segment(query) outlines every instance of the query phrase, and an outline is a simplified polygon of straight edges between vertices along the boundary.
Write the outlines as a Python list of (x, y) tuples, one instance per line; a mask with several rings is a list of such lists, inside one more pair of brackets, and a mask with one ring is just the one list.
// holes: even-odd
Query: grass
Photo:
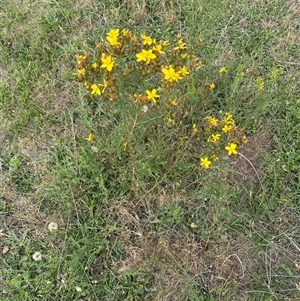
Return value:
[[(300, 244), (299, 221), (299, 108), (299, 23), (300, 5), (295, 1), (250, 1), (246, 0), (224, 1), (154, 1), (58, 1), (44, 2), (4, 0), (0, 21), (0, 119), (0, 169), (1, 273), (0, 295), (3, 300), (235, 300), (298, 300), (300, 295), (299, 252)], [(203, 67), (188, 77), (188, 88), (173, 92), (178, 98), (178, 117), (182, 117), (181, 126), (169, 127), (164, 123), (164, 111), (149, 110), (149, 115), (137, 115), (125, 92), (115, 103), (84, 99), (85, 89), (73, 78), (76, 62), (75, 55), (94, 51), (96, 42), (104, 40), (106, 32), (116, 27), (127, 28), (136, 35), (145, 33), (158, 39), (171, 39), (179, 32), (189, 47), (203, 63)], [(198, 162), (206, 143), (190, 138), (192, 124), (197, 123), (200, 132), (205, 115), (218, 115), (220, 111), (232, 113), (236, 122), (246, 133), (249, 143), (239, 148), (240, 154), (220, 161), (207, 170), (200, 167)], [(98, 138), (90, 143), (85, 138), (93, 132)], [(52, 222), (57, 223), (59, 229), (50, 231), (47, 226)], [(205, 92), (212, 81), (217, 86), (211, 93)], [(224, 65), (229, 71), (221, 77), (218, 70)], [(36, 262), (32, 257), (37, 252), (41, 252), (42, 260)], [(260, 91), (257, 78), (263, 79), (264, 87)], [(141, 83), (134, 79), (132, 85), (139, 88)], [(127, 140), (128, 150), (123, 149)]]

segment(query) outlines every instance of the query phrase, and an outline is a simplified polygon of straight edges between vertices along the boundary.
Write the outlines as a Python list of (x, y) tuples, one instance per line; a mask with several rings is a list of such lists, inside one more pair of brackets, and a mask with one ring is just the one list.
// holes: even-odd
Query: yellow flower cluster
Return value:
[(142, 51), (136, 54), (137, 60), (137, 62), (145, 61), (147, 65), (148, 64), (149, 64), (151, 60), (152, 60), (156, 58), (156, 55), (154, 54), (152, 49), (147, 50), (143, 49), (142, 50)]
[[(110, 30), (106, 35), (106, 43), (96, 43), (96, 49), (97, 53), (93, 56), (88, 54), (82, 55), (75, 55), (77, 60), (75, 77), (80, 81), (83, 81), (85, 89), (89, 91), (89, 97), (101, 96), (103, 100), (107, 99), (114, 100), (118, 98), (120, 92), (117, 82), (123, 81), (129, 82), (137, 79), (144, 83), (139, 88), (146, 87), (141, 91), (131, 91), (134, 98), (137, 103), (149, 102), (159, 108), (158, 99), (161, 99), (160, 104), (166, 99), (164, 107), (170, 105), (165, 95), (159, 95), (157, 91), (163, 92), (175, 85), (189, 75), (190, 71), (187, 64), (189, 56), (186, 51), (187, 47), (180, 36), (177, 36), (175, 42), (165, 41), (164, 40), (158, 41), (154, 38), (143, 33), (139, 36), (135, 36), (128, 30), (116, 28)], [(177, 103), (175, 98), (172, 103)]]
[(184, 78), (182, 77), (185, 76), (189, 74), (185, 66), (181, 67), (178, 71), (175, 71), (172, 65), (169, 66), (164, 68), (162, 68), (162, 72), (165, 80), (170, 82), (177, 81)]
[(207, 144), (207, 152), (211, 155), (207, 155), (200, 158), (200, 166), (206, 169), (210, 167), (213, 161), (217, 161), (220, 155), (226, 151), (228, 156), (234, 155), (238, 153), (237, 149), (238, 145), (245, 144), (247, 141), (246, 136), (242, 134), (242, 130), (237, 127), (234, 120), (232, 116), (229, 112), (226, 112), (221, 119), (211, 116), (205, 117), (206, 125), (203, 131), (205, 133)]
[(223, 121), (223, 125), (222, 130), (224, 133), (228, 133), (234, 128), (235, 124), (234, 120), (233, 119), (231, 114), (230, 113), (226, 113), (224, 118)]

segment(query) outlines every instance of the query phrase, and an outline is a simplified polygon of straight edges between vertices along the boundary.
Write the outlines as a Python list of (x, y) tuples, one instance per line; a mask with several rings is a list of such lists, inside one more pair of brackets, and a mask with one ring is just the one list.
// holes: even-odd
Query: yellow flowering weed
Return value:
[[(132, 101), (130, 107), (126, 102), (126, 107), (137, 111), (128, 120), (133, 116), (135, 126), (138, 118), (146, 118), (151, 115), (151, 110), (160, 110), (161, 116), (168, 131), (176, 131), (180, 136), (188, 128), (193, 145), (199, 147), (199, 152), (205, 151), (206, 156), (200, 158), (200, 166), (207, 169), (216, 161), (222, 158), (222, 154), (232, 155), (237, 153), (238, 145), (246, 143), (246, 138), (242, 135), (242, 130), (238, 128), (230, 112), (219, 113), (223, 115), (218, 118), (212, 115), (193, 117), (191, 124), (187, 125), (183, 116), (192, 110), (186, 106), (192, 104), (189, 100), (190, 86), (194, 83), (189, 81), (189, 76), (204, 66), (199, 58), (194, 55), (181, 37), (177, 36), (175, 41), (163, 40), (158, 41), (144, 33), (137, 36), (125, 29), (121, 30), (117, 28), (109, 31), (106, 35), (106, 41), (97, 43), (95, 55), (90, 54), (76, 55), (76, 71), (74, 75), (84, 86), (88, 93), (85, 98), (92, 99), (98, 96), (103, 100), (109, 100), (113, 103), (117, 98), (121, 101)], [(222, 89), (222, 84), (219, 85), (219, 81), (205, 81), (199, 91), (199, 96), (216, 97), (212, 91)], [(86, 139), (89, 143), (96, 138), (91, 132)], [(228, 68), (223, 66), (218, 70), (220, 74), (228, 72)], [(263, 88), (263, 79), (256, 79), (256, 84)], [(124, 139), (123, 150), (129, 150), (127, 143)], [(130, 143), (130, 150), (134, 150), (134, 145)], [(156, 118), (152, 122), (158, 122), (162, 119)], [(179, 140), (183, 141), (184, 137), (179, 136)]]
[(98, 85), (96, 84), (92, 84), (91, 87), (91, 93), (92, 95), (96, 94), (97, 95), (101, 95), (101, 91)]
[(141, 34), (142, 39), (143, 41), (143, 45), (152, 45), (153, 41), (153, 39), (151, 37), (144, 34)]
[(181, 73), (175, 71), (175, 70), (171, 64), (170, 66), (163, 68), (162, 67), (162, 72), (164, 76), (164, 79), (167, 81), (174, 82), (172, 81), (177, 81), (183, 78), (180, 75)]
[(223, 66), (223, 67), (220, 68), (219, 71), (220, 74), (225, 73), (227, 72), (227, 68)]
[(103, 68), (107, 69), (107, 71), (111, 72), (114, 65), (114, 62), (111, 55), (108, 56), (104, 53), (102, 53), (101, 57), (101, 61), (102, 63), (101, 68)]
[(94, 140), (95, 138), (95, 137), (91, 132), (86, 139), (89, 143), (90, 142)]
[(209, 168), (211, 164), (211, 161), (207, 158), (209, 157), (203, 157), (205, 158), (200, 158), (200, 165), (205, 168)]
[(156, 99), (154, 98), (158, 98), (161, 96), (157, 94), (157, 90), (155, 89), (151, 90), (153, 91), (147, 90), (146, 89), (147, 99), (149, 100), (155, 104), (156, 104)]
[(111, 29), (107, 34), (106, 38), (110, 45), (113, 46), (118, 46), (121, 44), (118, 41), (119, 31), (121, 30), (117, 29)]
[(238, 144), (233, 143), (229, 143), (225, 148), (227, 151), (229, 156), (233, 154), (237, 154), (237, 149), (236, 151), (237, 145)]
[(142, 61), (146, 62), (146, 64), (149, 64), (151, 60), (152, 60), (156, 58), (156, 55), (154, 54), (152, 49), (148, 50), (142, 49), (142, 51), (141, 52), (136, 54), (137, 62), (141, 62)]

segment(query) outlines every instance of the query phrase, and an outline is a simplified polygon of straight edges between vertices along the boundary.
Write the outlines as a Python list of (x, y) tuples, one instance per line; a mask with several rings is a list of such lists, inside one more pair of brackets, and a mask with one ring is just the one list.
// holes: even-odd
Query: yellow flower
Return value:
[(173, 119), (169, 116), (166, 117), (166, 118), (168, 126), (172, 126), (175, 125), (175, 120)]
[(123, 149), (125, 152), (128, 146), (128, 142), (126, 141), (124, 142), (123, 143)]
[(195, 134), (198, 132), (197, 125), (198, 124), (193, 124), (192, 127), (192, 133)]
[(229, 131), (234, 127), (235, 123), (235, 121), (233, 119), (231, 114), (227, 112), (226, 112), (225, 116), (223, 120), (224, 124), (224, 127), (222, 128), (223, 132), (227, 133)]
[(177, 42), (179, 49), (185, 49), (186, 48), (185, 45), (187, 44), (183, 43), (183, 42), (180, 38)]
[(76, 55), (77, 64), (81, 66), (87, 59), (87, 55)]
[(138, 61), (136, 62), (145, 61), (147, 65), (148, 64), (150, 63), (151, 59), (155, 59), (156, 57), (156, 56), (153, 52), (152, 54), (152, 49), (148, 50), (142, 49), (142, 52), (136, 54), (137, 60)]
[(242, 138), (242, 143), (245, 144), (246, 144), (248, 140), (247, 139), (246, 135), (245, 134)]
[(208, 140), (206, 141), (211, 142), (216, 142), (220, 140), (221, 135), (219, 134), (212, 134), (212, 136), (208, 138)]
[(87, 59), (87, 55), (76, 55), (76, 58), (78, 62), (81, 62), (86, 60)]
[(212, 158), (214, 161), (218, 161), (219, 159), (217, 155), (214, 154), (213, 153)]
[(95, 138), (95, 137), (91, 132), (86, 139), (86, 141), (90, 142), (94, 140)]
[(182, 39), (178, 39), (177, 43), (177, 47), (174, 48), (175, 51), (185, 49), (186, 48), (185, 45), (187, 44), (183, 43)]
[(177, 106), (177, 104), (176, 100), (169, 100), (170, 105), (173, 106)]
[(92, 95), (97, 94), (97, 95), (101, 95), (101, 92), (99, 86), (96, 84), (92, 84), (91, 87), (92, 91), (91, 92)]
[(184, 76), (188, 75), (189, 73), (186, 68), (186, 66), (180, 67), (180, 70), (177, 72), (183, 75)]
[(86, 71), (83, 67), (82, 69), (78, 69), (76, 73), (73, 73), (73, 75), (78, 77), (79, 78), (84, 78), (86, 74)]
[(100, 84), (101, 88), (102, 86), (102, 91), (100, 92), (104, 93), (105, 90), (108, 86), (108, 84), (106, 80), (104, 78), (104, 80), (103, 84)]
[(228, 112), (227, 113), (226, 111), (224, 120), (225, 124), (229, 125), (230, 124), (234, 124), (234, 121), (231, 114)]
[(98, 68), (96, 67), (98, 66), (96, 62), (92, 64), (91, 63), (91, 67), (94, 69)]
[(84, 82), (84, 85), (87, 90), (91, 89), (90, 88), (90, 84), (88, 82)]
[(121, 30), (117, 29), (112, 29), (107, 33), (106, 38), (107, 40), (111, 46), (118, 46), (121, 44), (118, 41), (119, 31)]
[(213, 127), (216, 127), (218, 124), (218, 120), (215, 118), (211, 116), (208, 116), (204, 119), (207, 120), (208, 124)]
[(108, 72), (112, 71), (113, 65), (114, 67), (114, 62), (111, 56), (112, 55), (106, 56), (105, 52), (104, 54), (103, 52), (101, 56), (101, 61), (102, 63), (101, 68), (106, 68)]
[(212, 92), (215, 88), (215, 84), (213, 83), (212, 83), (210, 85), (209, 83), (209, 88)]
[(176, 72), (172, 66), (172, 65), (169, 66), (165, 68), (162, 68), (162, 72), (164, 75), (164, 79), (171, 82), (175, 81), (179, 81), (178, 80), (183, 78), (181, 77), (179, 72)]
[(123, 29), (122, 32), (123, 36), (127, 38), (129, 38), (131, 35), (129, 31), (125, 29)]
[(158, 98), (161, 96), (157, 94), (157, 90), (155, 89), (151, 90), (153, 91), (147, 90), (146, 89), (147, 99), (151, 101), (155, 104), (156, 104), (156, 99), (154, 98)]
[(183, 53), (182, 55), (181, 53), (181, 59), (183, 59), (187, 58), (188, 54), (187, 53)]
[(229, 156), (233, 154), (237, 154), (237, 149), (236, 151), (237, 144), (233, 143), (229, 143), (225, 148), (228, 152), (228, 154)]
[(209, 161), (208, 157), (204, 157), (206, 158), (200, 158), (200, 165), (205, 168), (209, 168), (211, 164), (211, 161)]
[(220, 75), (221, 74), (227, 72), (227, 68), (225, 67), (221, 67), (219, 70)]
[(154, 40), (150, 37), (144, 34), (141, 34), (141, 36), (143, 40), (143, 45), (152, 45), (153, 41)]
[(227, 132), (231, 131), (232, 127), (233, 126), (225, 124), (222, 129), (222, 131), (225, 133), (229, 133)]
[(152, 50), (157, 52), (161, 54), (165, 54), (165, 53), (162, 49), (162, 45), (160, 44), (155, 44), (152, 49)]
[(141, 94), (134, 93), (135, 102), (140, 102), (145, 101), (145, 96), (144, 96)]

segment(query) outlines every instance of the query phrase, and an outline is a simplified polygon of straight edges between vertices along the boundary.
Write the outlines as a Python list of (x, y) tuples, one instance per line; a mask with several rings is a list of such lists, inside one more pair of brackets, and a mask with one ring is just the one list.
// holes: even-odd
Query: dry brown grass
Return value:
[[(149, 225), (145, 219), (140, 219), (136, 214), (136, 207), (129, 203), (125, 203), (115, 210), (118, 217), (118, 224), (123, 229), (118, 239), (124, 243), (125, 254), (121, 261), (115, 262), (112, 268), (119, 274), (126, 272), (145, 271), (149, 270), (153, 271), (152, 287), (156, 289), (151, 300), (164, 301), (176, 300), (188, 286), (188, 280), (196, 283), (203, 292), (210, 292), (220, 296), (234, 293), (241, 298), (237, 300), (251, 301), (253, 275), (267, 275), (261, 279), (263, 285), (270, 284), (279, 279), (293, 290), (284, 272), (277, 269), (279, 265), (283, 266), (290, 270), (293, 275), (297, 275), (300, 264), (298, 256), (300, 246), (296, 243), (299, 232), (295, 224), (296, 217), (288, 208), (277, 217), (280, 222), (276, 229), (269, 230), (271, 226), (263, 215), (252, 226), (253, 236), (260, 235), (266, 230), (265, 250), (255, 254), (259, 249), (250, 239), (242, 234), (236, 233), (230, 236), (223, 232), (207, 241), (208, 237), (181, 233), (174, 231), (151, 231)], [(268, 236), (271, 231), (275, 235), (274, 240), (270, 242)], [(291, 295), (287, 293), (286, 300), (291, 300)], [(161, 206), (165, 202), (160, 202)]]
[(259, 133), (253, 136), (247, 137), (248, 141), (246, 145), (242, 146), (239, 151), (241, 155), (233, 157), (231, 157), (231, 163), (230, 170), (228, 174), (228, 180), (231, 185), (241, 187), (252, 188), (253, 192), (256, 193), (261, 189), (261, 182), (263, 178), (266, 174), (266, 169), (264, 166), (264, 159), (270, 152), (272, 148), (272, 136), (266, 124)]
[[(121, 274), (124, 272), (149, 270), (153, 270), (153, 281), (152, 286), (157, 289), (153, 295), (153, 300), (167, 301), (176, 299), (187, 287), (189, 279), (198, 285), (198, 288), (204, 291), (218, 292), (228, 285), (236, 283), (238, 288), (245, 296), (245, 301), (250, 295), (245, 293), (249, 287), (252, 273), (258, 268), (258, 266), (253, 254), (253, 247), (250, 241), (242, 235), (236, 235), (231, 238), (225, 234), (219, 235), (223, 238), (211, 238), (202, 234), (202, 236), (179, 233), (175, 231), (151, 231), (149, 225), (145, 219), (141, 219), (136, 215), (137, 209), (134, 205), (126, 202), (121, 206), (116, 208), (116, 213), (118, 217), (118, 223), (123, 230), (119, 239), (125, 243), (126, 254), (120, 262), (116, 262), (114, 266), (114, 270)], [(162, 208), (166, 205), (171, 203), (176, 204), (180, 198), (181, 201), (184, 197), (176, 198), (164, 195), (158, 196), (157, 208)], [(208, 220), (203, 222), (210, 223)], [(143, 207), (141, 211), (145, 210)]]

